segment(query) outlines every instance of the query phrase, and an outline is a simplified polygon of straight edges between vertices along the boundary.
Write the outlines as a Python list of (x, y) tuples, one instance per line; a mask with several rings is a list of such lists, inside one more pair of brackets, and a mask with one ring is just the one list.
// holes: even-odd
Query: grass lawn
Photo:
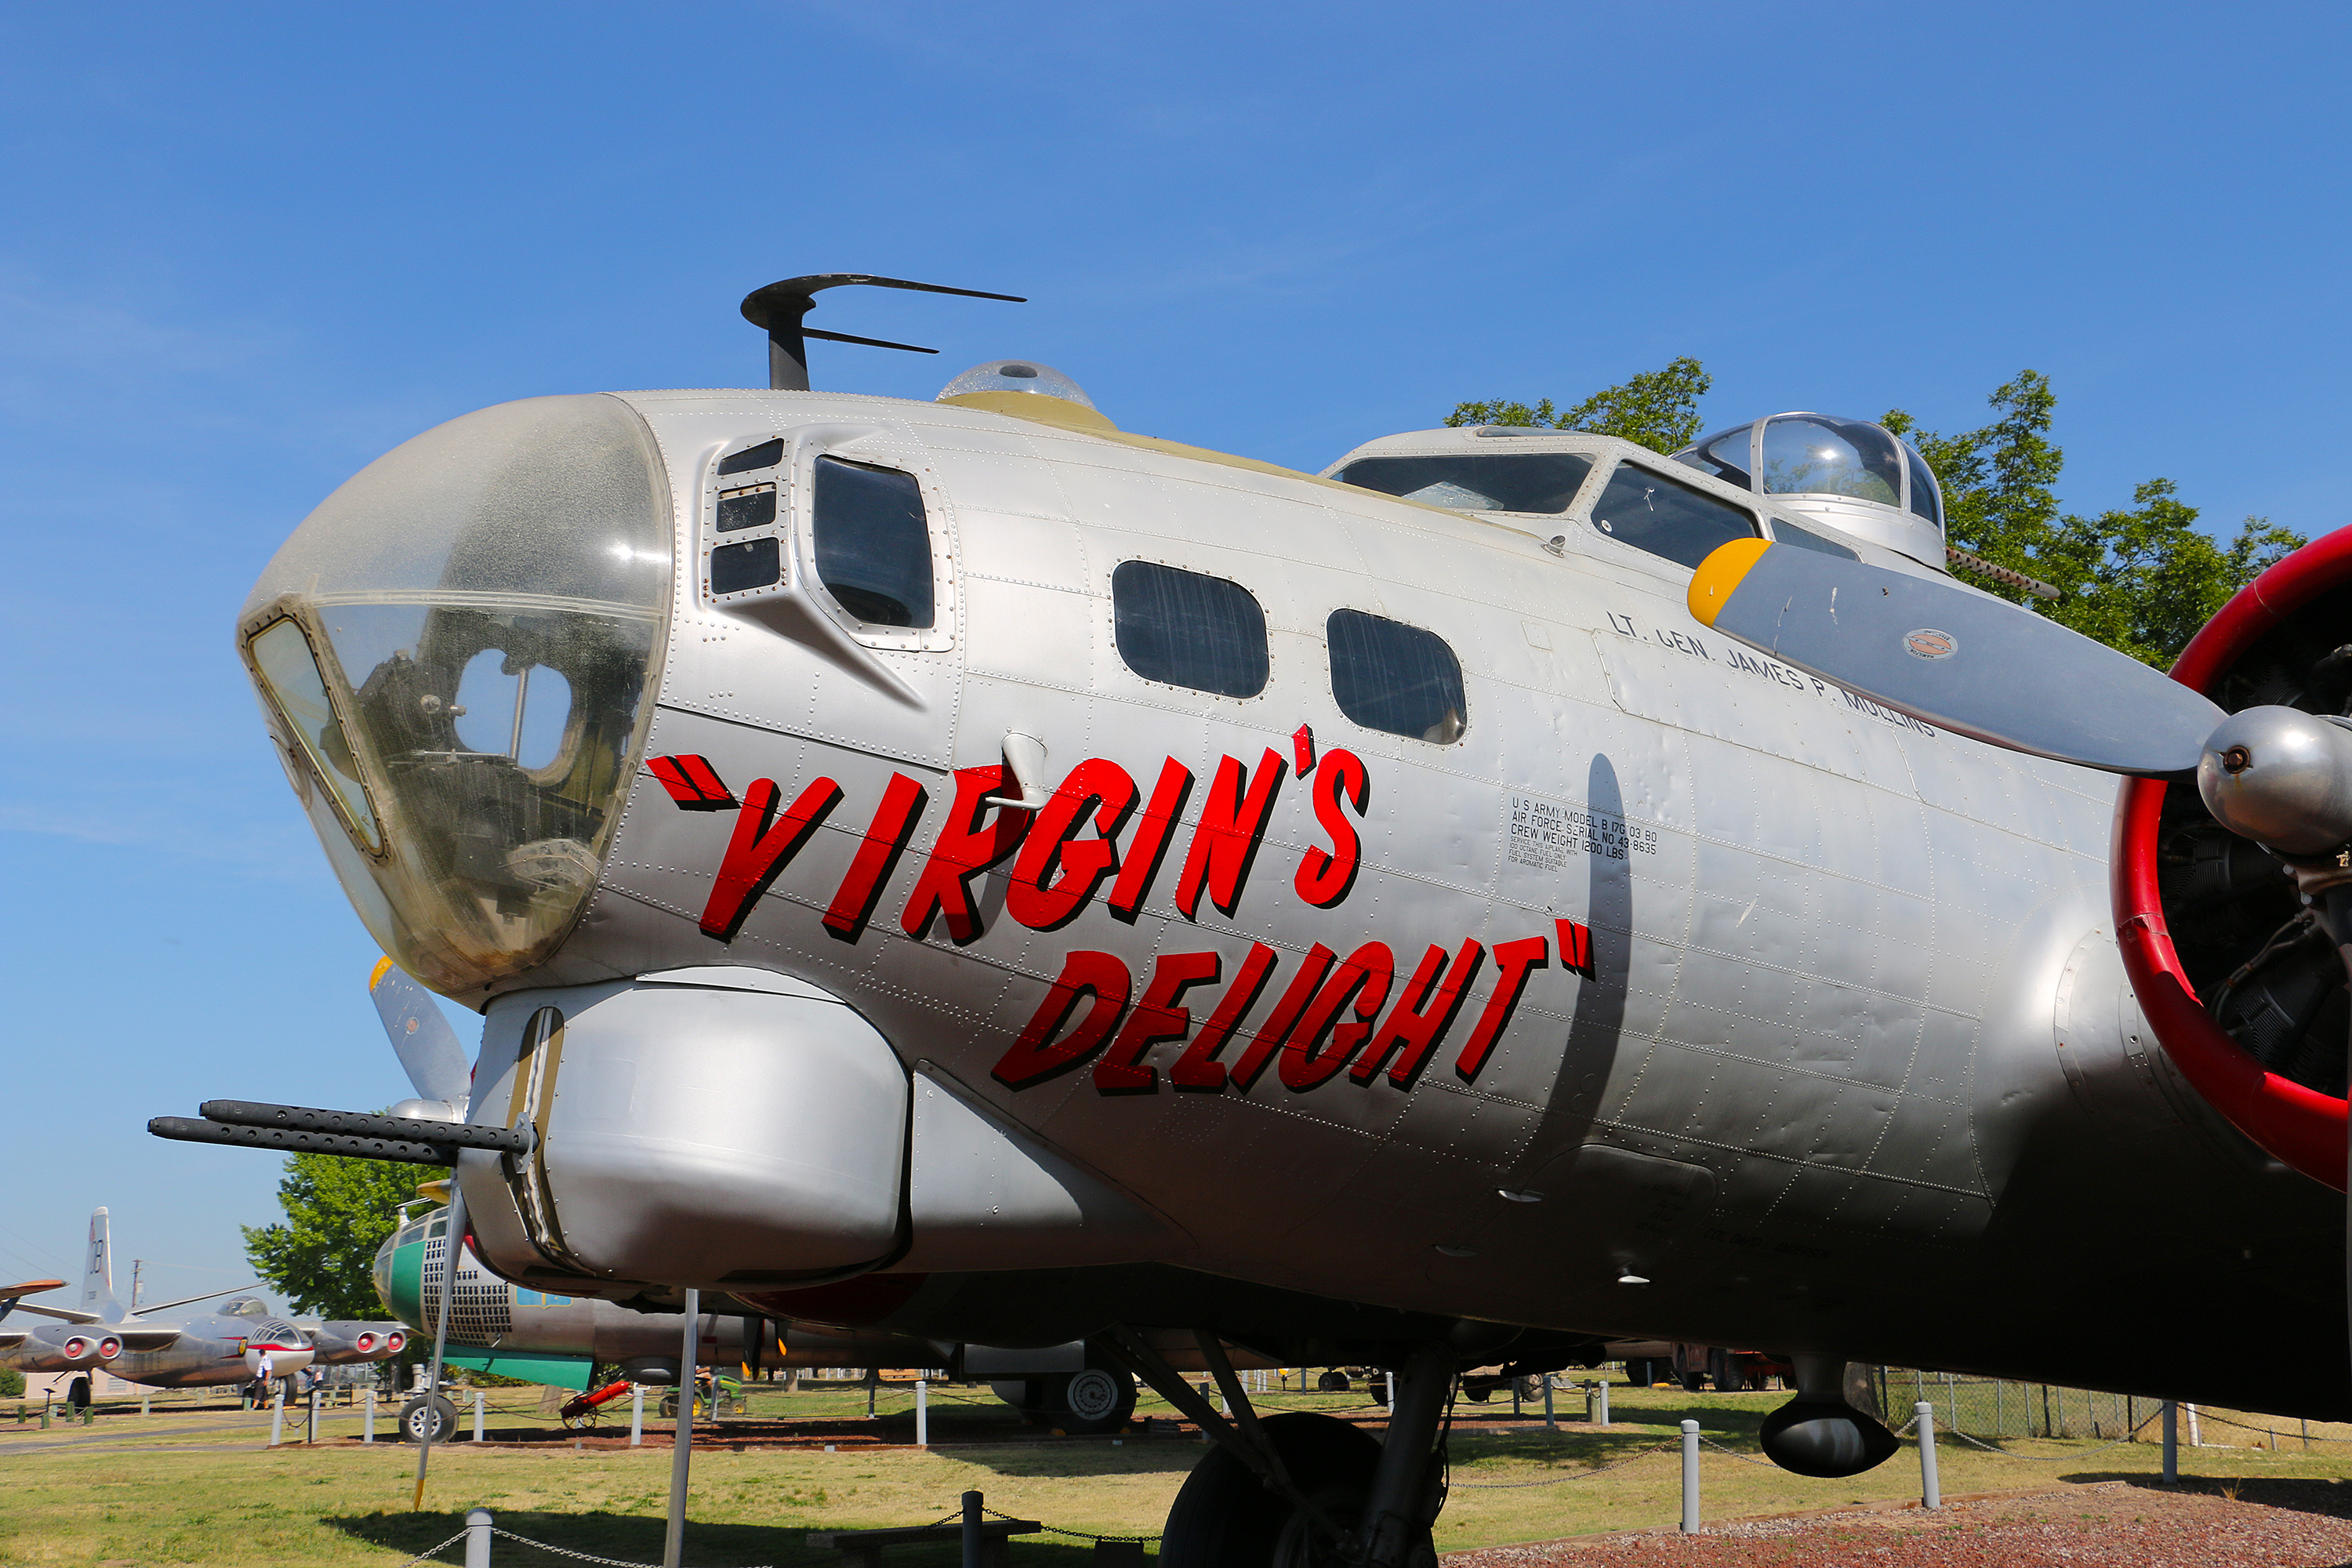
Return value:
[[(415, 1453), (388, 1441), (267, 1449), (268, 1416), (173, 1401), (101, 1413), (93, 1426), (14, 1425), (0, 1403), (0, 1452), (9, 1455), (0, 1495), (0, 1563), (399, 1564), (457, 1531), (467, 1507), (489, 1507), (504, 1528), (564, 1547), (642, 1563), (658, 1562), (671, 1458), (667, 1447), (572, 1447), (537, 1410), (536, 1390), (490, 1390), (490, 1434), (526, 1441), (453, 1442), (436, 1450), (424, 1514), (408, 1512)], [(1151, 1535), (1202, 1446), (1192, 1436), (1004, 1440), (1019, 1424), (982, 1389), (937, 1389), (931, 1450), (846, 1446), (866, 1434), (864, 1390), (814, 1389), (794, 1396), (762, 1387), (752, 1394), (752, 1419), (845, 1417), (844, 1448), (728, 1447), (727, 1424), (698, 1430), (686, 1560), (710, 1568), (833, 1562), (801, 1543), (805, 1531), (928, 1522), (951, 1511), (965, 1489), (983, 1490), (990, 1507), (1078, 1531)], [(1453, 1495), (1437, 1531), (1441, 1551), (1673, 1523), (1680, 1494), (1672, 1444), (1682, 1418), (1696, 1417), (1707, 1436), (1752, 1458), (1756, 1427), (1785, 1394), (1692, 1394), (1617, 1386), (1610, 1429), (1587, 1428), (1580, 1398), (1562, 1396), (1560, 1429), (1548, 1435), (1535, 1414), (1516, 1428), (1456, 1431)], [(1708, 1448), (1702, 1464), (1706, 1513), (1717, 1519), (1917, 1496), (1916, 1454), (1909, 1447), (1874, 1472), (1843, 1481), (1812, 1481)], [(2011, 1447), (2053, 1462), (1981, 1453), (1947, 1436), (1938, 1447), (1948, 1495), (2154, 1474), (2160, 1457), (2153, 1443), (2014, 1442)], [(2282, 1447), (2183, 1447), (2183, 1474), (2224, 1480), (2352, 1477), (2352, 1442), (2315, 1442), (2304, 1453), (2295, 1424), (2247, 1418), (2290, 1433)], [(1076, 1566), (1089, 1554), (1085, 1542), (1038, 1536), (1013, 1543), (1015, 1562)], [(885, 1384), (879, 1402), (885, 1442), (905, 1442), (910, 1391)], [(1265, 1407), (1365, 1411), (1360, 1395), (1273, 1394)], [(551, 1565), (563, 1560), (500, 1541), (495, 1562)], [(912, 1568), (954, 1563), (951, 1547), (892, 1554)], [(1464, 1421), (1508, 1415), (1508, 1400), (1458, 1407)], [(2253, 1442), (2252, 1436), (2208, 1420), (2208, 1441)], [(340, 1411), (325, 1430), (340, 1438), (357, 1430), (355, 1416)], [(599, 1435), (626, 1436), (626, 1407)], [(2352, 1438), (2352, 1427), (2314, 1427), (2315, 1437)], [(1138, 1415), (1171, 1414), (1148, 1396)]]

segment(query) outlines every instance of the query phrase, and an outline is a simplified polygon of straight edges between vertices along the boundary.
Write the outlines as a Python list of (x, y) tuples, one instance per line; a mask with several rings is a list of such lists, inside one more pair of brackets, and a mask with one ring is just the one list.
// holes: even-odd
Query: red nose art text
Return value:
[[(1008, 1088), (1025, 1089), (1088, 1065), (1100, 1094), (1152, 1094), (1161, 1086), (1195, 1093), (1249, 1092), (1263, 1079), (1277, 1093), (1308, 1093), (1336, 1080), (1409, 1089), (1439, 1060), (1462, 1081), (1475, 1081), (1501, 1044), (1533, 976), (1552, 968), (1593, 978), (1593, 934), (1587, 925), (1561, 918), (1554, 932), (1486, 944), (1475, 938), (1402, 955), (1381, 940), (1360, 941), (1346, 952), (1318, 942), (1297, 952), (1256, 941), (1239, 957), (1219, 950), (1163, 952), (1139, 975), (1115, 952), (1069, 950), (1034, 1012), (992, 1071)], [(1373, 784), (1362, 760), (1342, 748), (1317, 752), (1303, 726), (1288, 759), (1268, 748), (1254, 762), (1221, 757), (1187, 828), (1196, 775), (1174, 758), (1164, 760), (1148, 792), (1119, 763), (1093, 757), (1073, 767), (1044, 805), (1033, 811), (1008, 797), (1019, 786), (996, 766), (956, 770), (951, 796), (897, 920), (906, 936), (968, 944), (983, 933), (973, 880), (1009, 859), (1003, 911), (1026, 929), (1055, 931), (1094, 909), (1133, 923), (1171, 858), (1179, 868), (1169, 900), (1182, 920), (1197, 921), (1202, 900), (1231, 919), (1256, 867), (1285, 779), (1303, 777), (1318, 833), (1291, 869), (1291, 887), (1304, 905), (1325, 911), (1344, 906), (1357, 883)], [(698, 927), (717, 942), (733, 942), (754, 906), (844, 802), (844, 789), (829, 777), (810, 782), (788, 805), (774, 780), (758, 779), (737, 798), (701, 755), (651, 758), (646, 768), (682, 811), (737, 813)], [(835, 940), (861, 942), (929, 810), (931, 791), (908, 773), (892, 773), (856, 840), (819, 923)]]

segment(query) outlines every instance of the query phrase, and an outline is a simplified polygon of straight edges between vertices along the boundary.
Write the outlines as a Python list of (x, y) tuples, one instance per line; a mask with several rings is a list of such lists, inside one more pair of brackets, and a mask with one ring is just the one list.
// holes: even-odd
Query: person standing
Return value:
[(264, 1349), (260, 1353), (257, 1366), (256, 1389), (257, 1394), (256, 1408), (267, 1407), (271, 1401), (274, 1374), (274, 1359), (269, 1350)]

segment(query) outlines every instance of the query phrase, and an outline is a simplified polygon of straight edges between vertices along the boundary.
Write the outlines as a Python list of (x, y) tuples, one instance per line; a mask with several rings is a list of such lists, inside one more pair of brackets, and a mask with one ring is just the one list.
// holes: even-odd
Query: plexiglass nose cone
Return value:
[(532, 399), (472, 413), (408, 441), (346, 482), (303, 522), (266, 569), (241, 615), (238, 637), (290, 777), (347, 892), (373, 936), (404, 969), (444, 993), (464, 993), (536, 967), (566, 936), (591, 894), (642, 748), (669, 613), (673, 563), (667, 471), (644, 421), (617, 397), (588, 395)]

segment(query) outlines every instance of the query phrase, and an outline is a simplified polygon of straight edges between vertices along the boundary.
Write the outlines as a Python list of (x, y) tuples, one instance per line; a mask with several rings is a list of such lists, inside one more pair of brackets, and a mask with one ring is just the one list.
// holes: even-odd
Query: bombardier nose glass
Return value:
[(673, 567), (667, 489), (655, 444), (637, 416), (617, 398), (592, 395), (532, 399), (479, 411), (431, 430), (374, 462), (314, 510), (266, 569), (240, 620), (245, 647), (274, 724), (344, 803), (344, 820), (311, 812), (338, 873), (375, 936), (404, 967), (444, 991), (470, 990), (540, 963), (575, 921), (593, 887), (641, 751), (666, 624)]

